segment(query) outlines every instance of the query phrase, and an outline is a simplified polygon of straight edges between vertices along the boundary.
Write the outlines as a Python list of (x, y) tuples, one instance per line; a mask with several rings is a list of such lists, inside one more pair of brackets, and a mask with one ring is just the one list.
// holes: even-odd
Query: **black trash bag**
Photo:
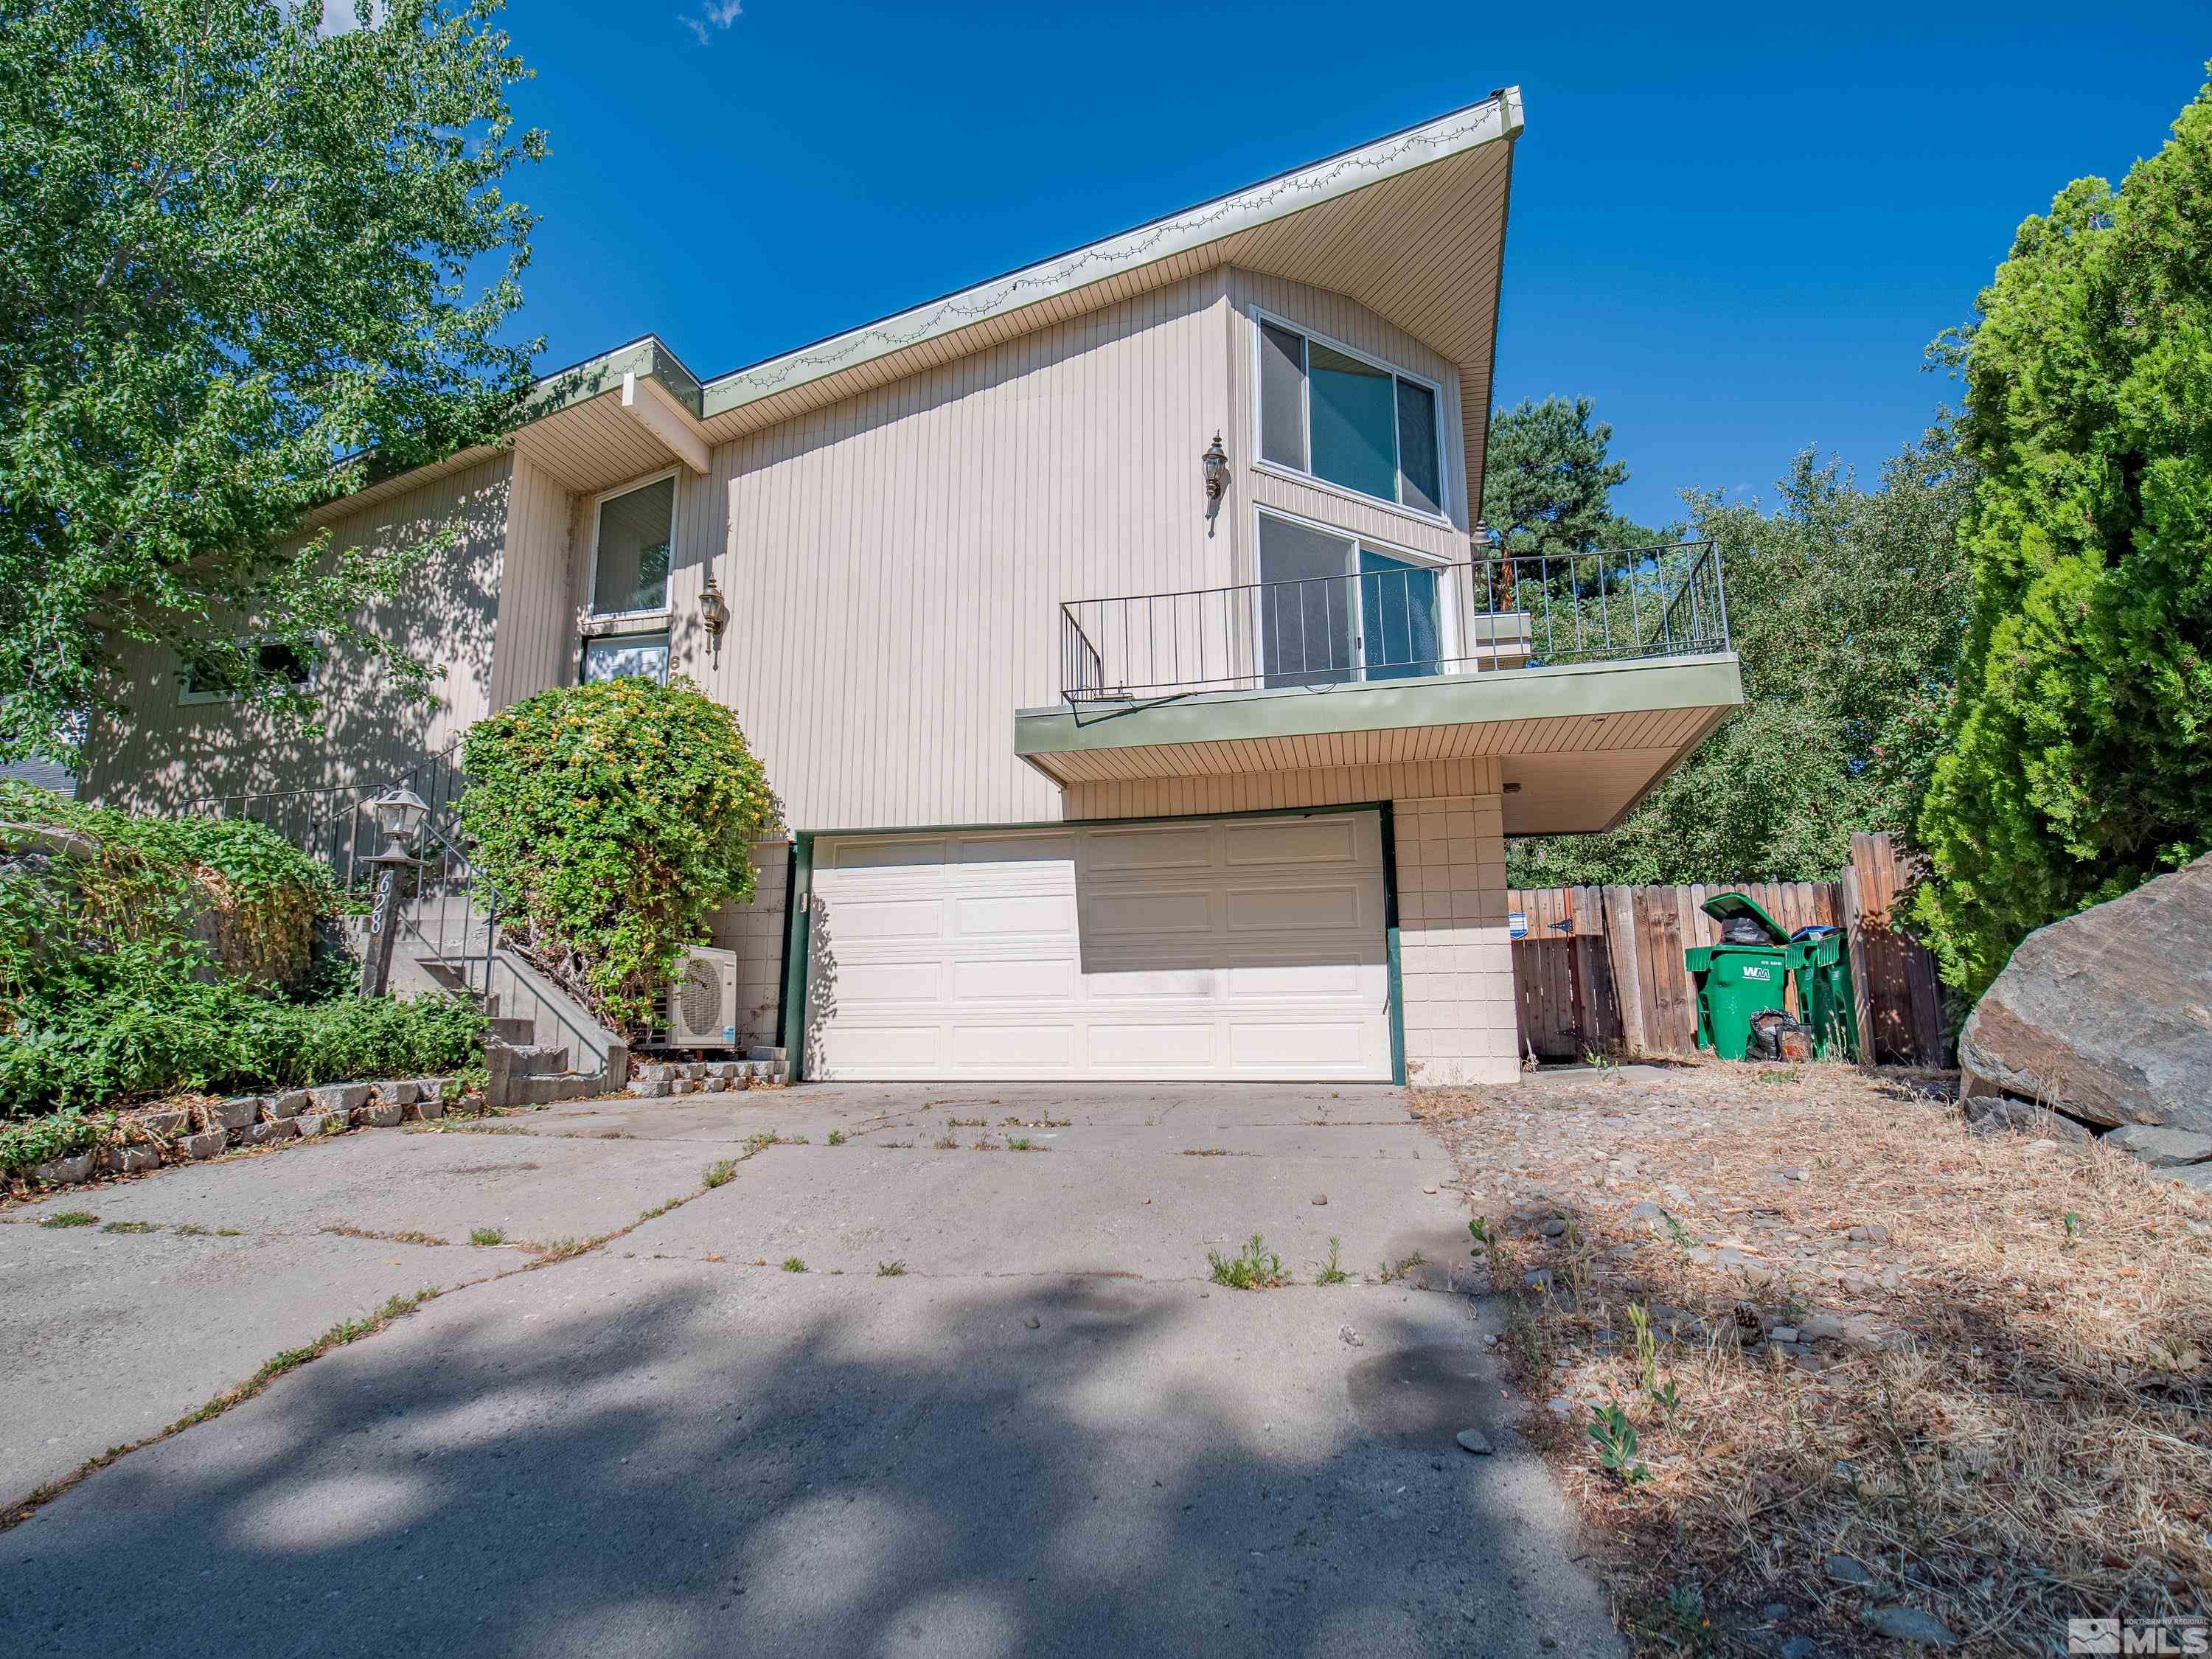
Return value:
[(1748, 915), (1736, 915), (1723, 923), (1720, 930), (1722, 941), (1725, 944), (1741, 945), (1764, 945), (1771, 942), (1767, 933), (1756, 919)]
[(1757, 1060), (1803, 1060), (1811, 1057), (1812, 1028), (1792, 1019), (1783, 1010), (1767, 1009), (1754, 1013), (1750, 1020), (1751, 1036), (1747, 1058)]

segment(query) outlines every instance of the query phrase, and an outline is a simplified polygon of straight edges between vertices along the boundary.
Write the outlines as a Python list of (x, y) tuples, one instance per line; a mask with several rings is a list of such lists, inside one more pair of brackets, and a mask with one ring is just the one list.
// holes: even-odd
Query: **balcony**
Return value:
[(1016, 714), (1016, 750), (1062, 786), (1150, 778), (1492, 757), (1499, 763), (1510, 832), (1605, 828), (1742, 701), (1718, 550), (1698, 544), (1431, 564), (1330, 544), (1316, 568), (1249, 586), (1063, 603), (1058, 617), (1060, 703)]

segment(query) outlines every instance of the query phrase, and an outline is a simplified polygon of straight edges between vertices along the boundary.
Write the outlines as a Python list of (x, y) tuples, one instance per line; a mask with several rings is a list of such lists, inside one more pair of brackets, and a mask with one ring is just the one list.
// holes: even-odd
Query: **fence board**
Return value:
[(1567, 1058), (1613, 1042), (1632, 1053), (1686, 1053), (1693, 1047), (1694, 994), (1682, 959), (1685, 948), (1718, 943), (1718, 929), (1700, 907), (1715, 894), (1736, 890), (1747, 894), (1787, 932), (1817, 924), (1843, 928), (1849, 937), (1862, 1051), (1879, 1063), (1942, 1066), (1953, 1063), (1941, 988), (1931, 957), (1893, 930), (1893, 907), (1915, 873), (1914, 861), (1882, 836), (1854, 836), (1851, 864), (1832, 881), (1513, 890), (1508, 904), (1528, 917), (1528, 937), (1514, 944), (1522, 1047), (1545, 1058)]

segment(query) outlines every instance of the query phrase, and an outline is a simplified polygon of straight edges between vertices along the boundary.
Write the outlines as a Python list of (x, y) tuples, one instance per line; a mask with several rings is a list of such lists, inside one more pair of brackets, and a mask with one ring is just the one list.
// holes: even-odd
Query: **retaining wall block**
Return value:
[(368, 1103), (371, 1090), (368, 1084), (327, 1084), (308, 1090), (313, 1109), (318, 1112), (347, 1114)]
[(210, 1104), (204, 1109), (209, 1128), (220, 1127), (226, 1130), (240, 1129), (256, 1121), (260, 1113), (262, 1098), (257, 1095), (230, 1098)]
[(41, 1185), (56, 1186), (78, 1183), (90, 1178), (99, 1157), (95, 1152), (86, 1152), (51, 1160), (37, 1166), (34, 1172)]
[(214, 1156), (225, 1149), (228, 1138), (228, 1132), (219, 1129), (210, 1129), (179, 1136), (172, 1146), (183, 1157), (193, 1159), (202, 1159)]
[(375, 1102), (356, 1108), (351, 1115), (356, 1127), (395, 1127), (402, 1121), (404, 1108), (396, 1102)]

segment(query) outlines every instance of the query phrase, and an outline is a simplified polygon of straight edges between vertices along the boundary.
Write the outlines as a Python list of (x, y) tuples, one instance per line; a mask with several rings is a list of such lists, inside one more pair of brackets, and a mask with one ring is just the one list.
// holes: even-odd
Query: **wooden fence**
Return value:
[(1839, 927), (1849, 933), (1862, 1052), (1885, 1064), (1947, 1066), (1954, 1061), (1933, 959), (1889, 926), (1899, 892), (1909, 876), (1886, 835), (1852, 837), (1852, 862), (1834, 881), (1554, 888), (1511, 890), (1509, 908), (1527, 916), (1528, 933), (1513, 945), (1522, 1047), (1541, 1059), (1576, 1058), (1593, 1050), (1658, 1054), (1692, 1052), (1695, 1024), (1694, 994), (1683, 960), (1686, 948), (1719, 943), (1718, 927), (1700, 908), (1705, 900), (1723, 892), (1744, 892), (1787, 931), (1817, 923)]

